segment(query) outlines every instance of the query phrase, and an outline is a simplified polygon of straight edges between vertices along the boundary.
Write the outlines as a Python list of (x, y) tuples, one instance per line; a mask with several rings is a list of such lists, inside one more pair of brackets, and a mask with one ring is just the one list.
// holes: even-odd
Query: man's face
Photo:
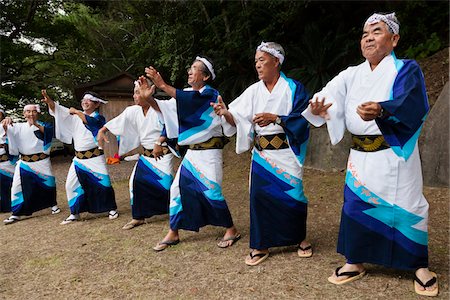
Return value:
[(133, 100), (134, 98), (134, 103), (137, 105), (143, 106), (147, 103), (140, 94), (140, 91), (138, 87), (135, 87), (134, 89)]
[(25, 109), (23, 113), (26, 120), (29, 124), (34, 124), (38, 119), (39, 114), (36, 109)]
[(81, 101), (81, 106), (84, 112), (90, 114), (96, 110), (100, 105), (100, 103), (98, 102), (92, 101), (88, 99), (84, 98)]
[(191, 87), (196, 88), (205, 86), (205, 82), (208, 78), (209, 77), (205, 75), (204, 68), (205, 68), (204, 64), (200, 61), (195, 61), (187, 71), (188, 71), (188, 83)]
[(371, 65), (376, 65), (385, 57), (390, 54), (397, 45), (399, 38), (399, 34), (394, 34), (389, 31), (388, 26), (383, 22), (381, 21), (374, 24), (367, 24), (364, 28), (362, 37), (360, 42), (361, 46), (362, 55), (369, 61)]
[(266, 52), (262, 51), (256, 51), (255, 58), (255, 66), (258, 76), (259, 80), (267, 81), (271, 79), (279, 73), (278, 66), (279, 68), (279, 60)]

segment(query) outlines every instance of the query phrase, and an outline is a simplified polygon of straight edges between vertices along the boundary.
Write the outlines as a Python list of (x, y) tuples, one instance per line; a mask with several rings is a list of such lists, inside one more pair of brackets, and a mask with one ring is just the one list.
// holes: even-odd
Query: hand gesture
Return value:
[(1, 124), (6, 132), (7, 128), (8, 124), (9, 125), (13, 126), (13, 122), (11, 118), (10, 117), (6, 117), (1, 121), (0, 125)]
[(106, 131), (104, 130), (99, 130), (97, 136), (97, 141), (100, 147), (103, 148), (105, 144), (105, 143), (109, 143), (109, 141), (106, 135)]
[(156, 89), (156, 87), (153, 83), (150, 87), (149, 81), (143, 76), (141, 76), (138, 78), (139, 86), (139, 94), (143, 99), (147, 100), (151, 98), (154, 94)]
[(264, 127), (270, 125), (268, 124), (274, 123), (276, 119), (278, 116), (274, 114), (270, 113), (259, 113), (254, 115), (253, 121), (254, 123), (259, 125), (260, 127)]
[(151, 79), (156, 87), (161, 88), (161, 86), (165, 84), (165, 83), (162, 77), (158, 71), (152, 66), (148, 66), (150, 67), (145, 68), (145, 72), (147, 76)]
[(73, 107), (70, 107), (69, 112), (69, 114), (73, 115), (78, 113), (78, 110)]
[(330, 106), (332, 106), (332, 103), (324, 104), (325, 98), (323, 97), (321, 101), (318, 101), (318, 97), (316, 97), (314, 102), (312, 99), (309, 100), (311, 113), (314, 115), (317, 115), (327, 120), (329, 119), (329, 115), (327, 111)]
[(49, 105), (52, 102), (54, 102), (48, 95), (46, 91), (46, 89), (42, 89), (41, 92), (41, 93), (43, 97), (42, 101), (47, 104)]
[(369, 121), (373, 120), (380, 115), (382, 108), (380, 104), (376, 102), (371, 101), (360, 104), (357, 108), (357, 112), (360, 117), (365, 121)]
[(163, 151), (163, 147), (161, 145), (155, 144), (154, 145), (154, 149), (153, 147), (152, 155), (154, 156), (155, 160), (161, 159), (164, 154)]
[(221, 96), (219, 95), (217, 99), (218, 101), (217, 103), (213, 102), (210, 102), (210, 104), (213, 108), (215, 113), (219, 116), (221, 116), (226, 115), (226, 114), (228, 111), (226, 105), (223, 100)]

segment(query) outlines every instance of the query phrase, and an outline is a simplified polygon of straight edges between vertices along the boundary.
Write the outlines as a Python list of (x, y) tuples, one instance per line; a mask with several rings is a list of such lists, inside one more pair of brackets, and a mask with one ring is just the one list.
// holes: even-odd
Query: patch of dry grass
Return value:
[[(268, 260), (258, 267), (247, 267), (244, 263), (244, 257), (248, 252), (249, 224), (248, 177), (250, 158), (248, 153), (236, 156), (228, 145), (224, 155), (224, 192), (235, 222), (243, 237), (237, 244), (229, 249), (218, 249), (215, 241), (224, 233), (222, 228), (206, 227), (198, 233), (181, 231), (181, 244), (160, 253), (152, 252), (151, 247), (164, 236), (168, 228), (168, 216), (159, 216), (148, 220), (147, 224), (128, 231), (120, 229), (131, 217), (128, 196), (127, 178), (117, 174), (130, 174), (132, 163), (111, 167), (120, 215), (118, 219), (111, 221), (105, 216), (94, 216), (86, 214), (84, 221), (64, 226), (58, 224), (68, 213), (63, 184), (68, 168), (68, 162), (61, 160), (55, 166), (58, 183), (58, 200), (63, 210), (62, 214), (52, 216), (48, 210), (37, 213), (31, 218), (9, 226), (0, 225), (0, 299), (85, 299), (89, 298), (114, 299), (231, 299), (294, 299), (420, 299), (414, 293), (411, 273), (368, 265), (369, 274), (361, 280), (341, 287), (328, 284), (326, 278), (345, 260), (335, 252), (342, 200), (343, 174), (306, 170), (304, 177), (305, 191), (309, 199), (308, 236), (314, 247), (314, 257), (304, 260), (297, 256), (295, 247), (274, 248)], [(436, 188), (425, 188), (425, 195), (430, 203), (430, 266), (439, 276), (440, 298), (448, 299), (449, 234), (448, 189)], [(6, 218), (7, 214), (1, 214), (0, 218)]]

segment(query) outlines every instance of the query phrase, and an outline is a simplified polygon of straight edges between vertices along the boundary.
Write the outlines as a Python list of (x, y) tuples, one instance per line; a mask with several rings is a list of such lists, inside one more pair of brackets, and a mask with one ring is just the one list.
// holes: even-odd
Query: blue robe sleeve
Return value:
[(207, 123), (211, 121), (205, 117), (212, 109), (209, 102), (217, 102), (218, 92), (214, 89), (207, 86), (201, 94), (199, 91), (185, 91), (177, 89), (176, 92), (176, 98), (179, 127), (179, 134), (183, 132), (196, 127), (200, 128), (207, 127)]
[(51, 147), (51, 143), (53, 138), (55, 134), (54, 132), (54, 128), (53, 124), (44, 122), (38, 121), (38, 124), (44, 127), (44, 131), (43, 133), (39, 130), (34, 131), (35, 136), (39, 139), (43, 141), (44, 151)]
[(105, 118), (101, 115), (97, 113), (93, 116), (94, 117), (85, 114), (86, 120), (87, 120), (87, 124), (85, 124), (85, 127), (93, 134), (94, 138), (96, 138), (99, 130), (104, 126), (106, 122)]
[(384, 101), (380, 103), (384, 111), (384, 116), (375, 120), (386, 141), (397, 155), (407, 160), (412, 153), (429, 110), (428, 98), (427, 97), (423, 75), (417, 62), (413, 60), (405, 60), (394, 82), (391, 95), (391, 100)]
[(280, 116), (284, 129), (289, 141), (291, 148), (302, 164), (303, 164), (305, 157), (307, 144), (309, 137), (309, 122), (300, 114), (308, 107), (309, 96), (304, 86), (300, 82), (290, 79), (289, 80), (289, 85), (292, 90), (295, 89), (293, 92), (293, 110), (286, 116)]

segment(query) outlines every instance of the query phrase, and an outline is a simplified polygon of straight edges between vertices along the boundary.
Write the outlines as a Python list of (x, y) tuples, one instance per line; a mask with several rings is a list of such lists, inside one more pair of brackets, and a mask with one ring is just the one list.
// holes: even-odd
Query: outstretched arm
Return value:
[(72, 107), (69, 109), (69, 113), (72, 115), (76, 115), (81, 119), (84, 124), (88, 124), (87, 123), (86, 115), (83, 112)]
[(41, 90), (41, 92), (43, 97), (42, 101), (48, 105), (49, 109), (53, 112), (55, 111), (55, 103), (48, 95), (45, 89)]
[(176, 89), (166, 83), (165, 82), (160, 74), (153, 66), (150, 66), (144, 69), (147, 76), (151, 79), (156, 86), (157, 87), (167, 93), (170, 97), (175, 98), (176, 98)]

